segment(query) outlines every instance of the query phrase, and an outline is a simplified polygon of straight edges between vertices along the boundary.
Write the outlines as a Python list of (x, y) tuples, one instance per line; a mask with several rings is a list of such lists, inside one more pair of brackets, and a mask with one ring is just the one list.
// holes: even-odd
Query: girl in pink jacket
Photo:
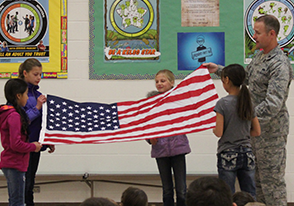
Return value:
[(28, 165), (29, 157), (29, 153), (33, 151), (38, 152), (41, 148), (41, 144), (37, 142), (28, 143), (28, 137), (29, 133), (27, 130), (28, 123), (26, 114), (22, 107), (24, 107), (28, 99), (27, 92), (28, 94), (27, 83), (20, 79), (9, 79), (5, 85), (5, 97), (7, 101), (6, 105), (0, 105), (0, 128), (1, 142), (4, 149), (1, 153), (0, 170), (1, 168), (7, 181), (9, 200), (9, 206), (19, 206), (24, 205), (24, 197), (25, 175)]

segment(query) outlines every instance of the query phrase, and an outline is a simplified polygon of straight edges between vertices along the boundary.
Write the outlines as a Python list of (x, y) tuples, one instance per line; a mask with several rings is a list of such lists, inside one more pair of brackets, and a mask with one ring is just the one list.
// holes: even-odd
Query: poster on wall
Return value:
[(269, 1), (259, 0), (244, 0), (244, 30), (245, 34), (244, 43), (244, 63), (246, 64), (250, 63), (251, 59), (257, 52), (255, 45), (255, 41), (253, 37), (254, 33), (254, 22), (258, 17), (266, 14), (273, 15), (279, 20), (280, 24), (280, 30), (278, 36), (278, 42), (282, 49), (288, 57), (291, 63), (294, 64), (294, 26), (293, 22), (294, 14), (294, 2), (291, 0), (273, 0)]
[(11, 78), (18, 76), (17, 71), (20, 64), (28, 58), (36, 58), (43, 64), (43, 78), (67, 78), (67, 0), (19, 0), (14, 1), (6, 0), (0, 0), (0, 17), (1, 21), (0, 38), (0, 78)]
[(104, 62), (127, 62), (158, 61), (160, 60), (159, 22), (159, 0), (104, 0)]
[(197, 1), (185, 0), (181, 0), (181, 25), (184, 27), (200, 27), (215, 26), (219, 26), (219, 0), (207, 0)]
[(203, 63), (212, 62), (217, 63), (215, 64), (225, 65), (225, 37), (224, 32), (194, 32), (190, 33), (178, 33), (178, 70), (194, 70), (201, 66)]

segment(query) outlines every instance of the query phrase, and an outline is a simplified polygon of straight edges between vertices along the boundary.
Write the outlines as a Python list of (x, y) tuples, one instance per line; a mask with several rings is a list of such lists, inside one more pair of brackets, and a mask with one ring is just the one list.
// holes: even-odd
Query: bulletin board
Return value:
[(18, 77), (18, 69), (20, 64), (28, 58), (36, 58), (42, 63), (43, 71), (42, 78), (67, 78), (67, 0), (30, 0), (16, 1), (0, 0), (0, 4), (1, 8), (0, 13), (1, 22), (0, 35), (0, 78), (14, 78)]
[[(154, 39), (158, 40), (160, 56), (156, 59), (148, 61), (138, 61), (137, 59), (126, 61), (117, 61), (109, 62), (105, 60), (106, 56), (104, 50), (107, 45), (105, 42), (105, 28), (109, 29), (105, 22), (105, 18), (108, 18), (111, 2), (116, 5), (115, 12), (121, 14), (121, 6), (128, 0), (108, 0), (98, 1), (90, 0), (89, 4), (90, 34), (90, 52), (89, 79), (127, 79), (153, 79), (156, 73), (162, 69), (168, 69), (172, 71), (177, 79), (182, 79), (193, 71), (189, 70), (178, 70), (178, 34), (183, 33), (197, 33), (210, 32), (222, 33), (228, 30), (232, 35), (232, 33), (236, 34), (235, 29), (226, 24), (221, 22), (220, 26), (203, 27), (198, 25), (196, 26), (182, 26), (181, 13), (181, 1), (175, 1), (171, 4), (169, 0), (138, 0), (144, 4), (151, 4), (153, 8), (155, 22), (157, 25), (157, 35)], [(219, 18), (228, 21), (232, 20), (224, 13), (220, 13)], [(240, 5), (240, 12), (235, 10), (232, 12), (238, 14), (241, 19), (242, 13), (242, 6)], [(225, 55), (232, 58), (237, 56), (235, 51)], [(242, 31), (240, 30), (239, 44), (242, 45)], [(224, 53), (227, 48), (224, 48), (216, 52)], [(194, 45), (195, 50), (197, 45), (195, 36)], [(142, 6), (139, 4), (139, 8), (147, 8), (148, 6)], [(221, 12), (221, 7), (225, 8), (225, 5), (220, 5), (219, 9)], [(194, 70), (200, 66), (195, 64)], [(108, 7), (104, 6), (107, 2)], [(232, 4), (239, 5), (234, 3)]]
[[(186, 0), (175, 1), (171, 4), (169, 0), (160, 0), (154, 11), (158, 10), (156, 18), (159, 25), (158, 33), (159, 43), (159, 49), (160, 55), (158, 61), (115, 61), (110, 63), (105, 60), (105, 20), (109, 15), (108, 10), (105, 10), (105, 1), (109, 4), (111, 2), (116, 3), (116, 10), (119, 10), (121, 5), (130, 0), (108, 0), (98, 1), (90, 0), (89, 5), (90, 34), (89, 39), (90, 52), (89, 63), (89, 79), (107, 80), (108, 79), (123, 79), (127, 80), (138, 79), (153, 79), (156, 73), (162, 69), (170, 69), (175, 75), (176, 79), (182, 79), (189, 74), (192, 70), (179, 70), (179, 53), (178, 36), (180, 34), (201, 33), (199, 34), (212, 33), (218, 33), (223, 35), (224, 40), (223, 47), (214, 51), (223, 54), (224, 58), (221, 64), (226, 65), (234, 63), (238, 63), (244, 66), (249, 63), (244, 61), (245, 37), (244, 16), (245, 10), (244, 0), (230, 1), (219, 1), (219, 22), (210, 26), (206, 26), (199, 18), (192, 22), (190, 21), (183, 23), (182, 10), (182, 6), (183, 2), (190, 2)], [(207, 62), (216, 62), (212, 59), (206, 58)], [(193, 48), (197, 48), (196, 39)], [(192, 69), (196, 69), (197, 61)], [(151, 2), (151, 0), (137, 0), (140, 1), (146, 1)], [(211, 74), (213, 78), (218, 78), (213, 74)], [(205, 10), (205, 8), (199, 8), (198, 10)], [(215, 2), (213, 1), (200, 1), (203, 2)], [(251, 0), (251, 2), (255, 2), (259, 0)]]

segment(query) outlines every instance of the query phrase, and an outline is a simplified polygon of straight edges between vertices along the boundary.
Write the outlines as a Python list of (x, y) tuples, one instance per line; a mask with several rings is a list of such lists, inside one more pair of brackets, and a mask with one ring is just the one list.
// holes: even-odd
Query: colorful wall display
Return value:
[(278, 42), (284, 51), (288, 56), (292, 64), (294, 63), (294, 20), (293, 22), (294, 14), (294, 1), (290, 0), (273, 0), (269, 1), (259, 0), (244, 0), (244, 18), (245, 22), (244, 27), (245, 32), (244, 45), (244, 63), (248, 64), (252, 58), (257, 52), (255, 48), (255, 40), (253, 39), (254, 31), (254, 23), (256, 19), (260, 16), (267, 14), (273, 15), (279, 20), (280, 24), (280, 30), (278, 36)]
[(0, 17), (1, 21), (0, 36), (0, 78), (14, 78), (18, 76), (18, 68), (20, 64), (28, 58), (36, 58), (43, 64), (43, 78), (67, 78), (67, 0), (28, 0), (16, 1), (0, 0)]

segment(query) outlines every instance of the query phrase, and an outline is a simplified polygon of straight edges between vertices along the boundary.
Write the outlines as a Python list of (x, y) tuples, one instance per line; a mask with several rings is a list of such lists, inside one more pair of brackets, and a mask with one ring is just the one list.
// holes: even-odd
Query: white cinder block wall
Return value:
[[(128, 100), (136, 100), (144, 97), (148, 91), (155, 89), (153, 80), (113, 81), (89, 80), (89, 33), (88, 0), (69, 0), (68, 3), (68, 56), (69, 60), (68, 67), (68, 79), (64, 80), (42, 80), (40, 84), (41, 90), (44, 94), (52, 94), (64, 97), (78, 101), (88, 101), (109, 103)], [(150, 158), (150, 146), (143, 141), (136, 142), (95, 145), (60, 145), (56, 146), (56, 152), (52, 154), (44, 153), (42, 155), (38, 174), (79, 174), (82, 176), (85, 172), (92, 171), (101, 174), (132, 174), (136, 171), (141, 174), (158, 174), (155, 160)], [(206, 131), (195, 134), (188, 135), (193, 153), (187, 155), (187, 169), (189, 174), (216, 174), (216, 148), (217, 138), (213, 135), (211, 131)], [(80, 202), (90, 196), (90, 189), (85, 183), (81, 182), (54, 184), (41, 185), (41, 192), (35, 194), (35, 198), (36, 202)], [(294, 153), (292, 149), (294, 146), (294, 108), (294, 94), (293, 95), (294, 86), (292, 83), (289, 98), (287, 103), (290, 113), (290, 134), (288, 138), (288, 144), (286, 177), (288, 196), (288, 202), (294, 202)], [(122, 191), (130, 185), (125, 184), (99, 183), (94, 184), (94, 196), (103, 196), (119, 201)], [(139, 186), (147, 193), (150, 202), (161, 202), (161, 188), (144, 187)], [(226, 95), (219, 80), (214, 80), (218, 92), (220, 97)], [(0, 104), (5, 103), (3, 92), (3, 88), (6, 80), (0, 80)], [(7, 189), (0, 189), (0, 202), (7, 202)], [(143, 183), (160, 185), (159, 181), (147, 181), (142, 180), (137, 182)], [(6, 181), (0, 181), (0, 186), (6, 186)]]

